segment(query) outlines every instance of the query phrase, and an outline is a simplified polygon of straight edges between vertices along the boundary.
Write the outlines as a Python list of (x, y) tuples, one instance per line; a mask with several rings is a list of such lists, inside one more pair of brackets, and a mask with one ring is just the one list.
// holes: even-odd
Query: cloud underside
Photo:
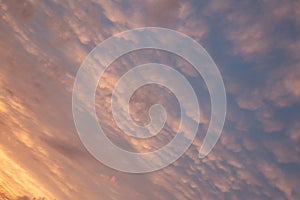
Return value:
[[(299, 78), (300, 23), (299, 2), (295, 1), (282, 2), (275, 0), (263, 2), (217, 1), (198, 2), (180, 1), (147, 1), (143, 3), (116, 1), (46, 1), (14, 0), (0, 3), (0, 161), (0, 199), (26, 199), (30, 198), (63, 199), (248, 199), (300, 199), (299, 116), (300, 85)], [(180, 114), (175, 96), (165, 88), (154, 86), (146, 86), (140, 89), (133, 95), (130, 107), (131, 117), (140, 125), (149, 123), (148, 111), (151, 105), (158, 103), (164, 105), (168, 113), (168, 119), (163, 131), (157, 137), (146, 140), (135, 139), (124, 135), (114, 122), (110, 110), (110, 95), (118, 79), (133, 66), (154, 61), (172, 66), (187, 77), (194, 87), (199, 98), (201, 115), (198, 121), (200, 125), (197, 138), (184, 156), (167, 168), (151, 174), (131, 175), (115, 171), (101, 164), (89, 154), (80, 141), (75, 129), (72, 116), (71, 101), (72, 89), (76, 73), (82, 61), (95, 46), (106, 38), (121, 31), (146, 26), (162, 26), (180, 31), (190, 36), (205, 46), (218, 65), (223, 76), (228, 96), (228, 109), (226, 123), (220, 140), (207, 158), (200, 160), (198, 154), (210, 117), (210, 103), (208, 91), (202, 79), (188, 63), (179, 57), (163, 52), (152, 50), (131, 53), (113, 63), (99, 81), (96, 97), (96, 108), (99, 121), (110, 139), (119, 146), (130, 151), (143, 152), (156, 150), (168, 143), (175, 136), (180, 120)]]

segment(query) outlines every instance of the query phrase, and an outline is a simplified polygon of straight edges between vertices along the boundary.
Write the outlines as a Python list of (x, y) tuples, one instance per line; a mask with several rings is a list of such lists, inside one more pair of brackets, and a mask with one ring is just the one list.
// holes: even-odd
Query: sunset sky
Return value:
[[(159, 199), (200, 200), (221, 199), (228, 200), (253, 199), (300, 200), (300, 10), (300, 1), (294, 0), (207, 0), (203, 1), (155, 0), (138, 1), (130, 0), (0, 0), (0, 200), (24, 200), (43, 198), (50, 200), (145, 200)], [(203, 159), (199, 159), (198, 152), (208, 127), (211, 111), (209, 94), (204, 81), (191, 65), (181, 58), (170, 53), (151, 49), (135, 51), (121, 57), (115, 61), (101, 77), (96, 93), (96, 109), (99, 122), (112, 142), (124, 149), (135, 152), (144, 152), (156, 150), (170, 142), (175, 135), (180, 121), (180, 114), (176, 97), (166, 88), (150, 85), (139, 88), (132, 97), (130, 104), (130, 115), (139, 124), (147, 124), (149, 120), (148, 112), (151, 105), (159, 103), (165, 106), (168, 116), (166, 125), (158, 135), (149, 139), (138, 139), (126, 136), (113, 120), (110, 105), (110, 99), (114, 86), (123, 74), (138, 65), (151, 62), (162, 63), (173, 67), (184, 75), (191, 83), (199, 100), (200, 114), (198, 134), (192, 145), (180, 159), (163, 169), (151, 173), (137, 174), (124, 173), (107, 167), (93, 157), (86, 149), (80, 140), (74, 124), (72, 112), (72, 90), (76, 74), (81, 64), (91, 50), (107, 38), (123, 31), (149, 26), (169, 28), (186, 34), (201, 44), (215, 61), (222, 75), (227, 95), (227, 115), (222, 135), (211, 153)]]

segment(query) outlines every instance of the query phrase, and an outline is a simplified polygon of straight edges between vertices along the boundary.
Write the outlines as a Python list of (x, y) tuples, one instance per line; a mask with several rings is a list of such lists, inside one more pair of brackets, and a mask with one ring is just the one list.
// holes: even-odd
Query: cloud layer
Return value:
[[(23, 199), (44, 197), (48, 199), (293, 199), (300, 199), (300, 138), (299, 134), (300, 72), (300, 62), (298, 54), (300, 47), (300, 4), (296, 1), (204, 1), (146, 1), (140, 4), (133, 1), (45, 1), (0, 1), (0, 179), (0, 199)], [(95, 46), (106, 38), (121, 31), (144, 26), (160, 26), (180, 31), (194, 38), (206, 48), (219, 67), (224, 79), (228, 97), (228, 109), (226, 123), (220, 140), (207, 158), (200, 160), (198, 154), (210, 117), (210, 105), (208, 91), (202, 79), (188, 63), (180, 58), (165, 52), (150, 50), (129, 53), (112, 64), (99, 82), (96, 98), (96, 106), (99, 122), (104, 126), (108, 137), (117, 145), (130, 151), (143, 152), (152, 151), (165, 145), (175, 136), (179, 121), (178, 103), (172, 93), (165, 88), (154, 86), (146, 86), (138, 90), (134, 95), (130, 107), (133, 119), (141, 124), (147, 124), (148, 108), (155, 103), (160, 103), (165, 106), (168, 113), (167, 125), (157, 137), (146, 140), (139, 140), (125, 135), (117, 126), (113, 120), (110, 108), (110, 95), (115, 84), (122, 75), (134, 66), (149, 62), (158, 62), (172, 66), (184, 74), (192, 84), (199, 98), (201, 115), (199, 121), (200, 125), (197, 138), (184, 156), (165, 169), (149, 174), (134, 175), (118, 172), (103, 165), (93, 158), (82, 145), (76, 132), (72, 116), (71, 100), (72, 90), (75, 75), (85, 57)]]

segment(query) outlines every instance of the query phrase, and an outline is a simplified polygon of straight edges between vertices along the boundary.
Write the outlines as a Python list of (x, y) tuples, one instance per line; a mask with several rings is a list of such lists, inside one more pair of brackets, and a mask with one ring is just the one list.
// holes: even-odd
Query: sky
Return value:
[[(233, 0), (188, 1), (170, 0), (139, 1), (127, 0), (102, 1), (98, 0), (35, 0), (0, 0), (0, 200), (14, 200), (45, 199), (50, 200), (87, 199), (92, 200), (193, 199), (277, 199), (300, 200), (300, 72), (300, 1), (294, 0), (247, 0), (243, 1)], [(89, 52), (107, 38), (123, 31), (142, 27), (162, 27), (182, 32), (197, 41), (206, 49), (217, 65), (223, 78), (227, 97), (227, 112), (225, 124), (219, 141), (207, 157), (199, 159), (198, 152), (208, 127), (211, 115), (209, 91), (203, 80), (193, 67), (183, 59), (170, 53), (151, 49), (135, 51), (121, 57), (111, 64), (99, 80), (95, 98), (98, 121), (105, 131), (107, 136), (113, 143), (126, 150), (136, 152), (145, 152), (157, 150), (170, 142), (176, 134), (180, 121), (179, 103), (174, 95), (166, 88), (155, 85), (147, 85), (140, 88), (133, 94), (130, 104), (130, 115), (137, 124), (146, 125), (149, 121), (148, 111), (152, 104), (160, 103), (165, 107), (168, 115), (166, 124), (157, 136), (147, 139), (138, 139), (125, 135), (114, 121), (110, 106), (111, 95), (115, 85), (124, 73), (138, 65), (153, 62), (169, 65), (180, 72), (189, 80), (199, 99), (200, 118), (197, 136), (188, 150), (176, 161), (165, 168), (151, 173), (133, 174), (117, 171), (106, 166), (94, 158), (87, 150), (81, 141), (75, 127), (72, 112), (72, 91), (77, 71)]]

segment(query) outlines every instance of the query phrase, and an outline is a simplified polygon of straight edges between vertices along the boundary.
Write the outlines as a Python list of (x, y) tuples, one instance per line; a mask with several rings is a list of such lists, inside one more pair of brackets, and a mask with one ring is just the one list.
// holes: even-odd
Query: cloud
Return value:
[(153, 1), (149, 2), (149, 5), (147, 5), (148, 12), (148, 16), (150, 16), (149, 20), (149, 24), (151, 24), (151, 23), (159, 26), (160, 25), (166, 26), (170, 26), (170, 24), (175, 24), (179, 16), (180, 9), (181, 5), (179, 0), (174, 0), (176, 1), (170, 0), (164, 0), (160, 1), (156, 0), (158, 1)]
[[(233, 43), (233, 53), (240, 55), (249, 60), (254, 58), (259, 59), (265, 57), (274, 49), (287, 48), (288, 44), (292, 44), (294, 42), (289, 37), (291, 33), (296, 31), (291, 27), (288, 29), (282, 30), (281, 28), (283, 24), (289, 23), (293, 24), (294, 23), (299, 24), (297, 8), (299, 7), (299, 4), (293, 1), (283, 5), (281, 1), (275, 1), (271, 3), (269, 2), (252, 3), (248, 2), (234, 2), (235, 6), (239, 7), (239, 9), (235, 9), (231, 12), (229, 9), (225, 10), (226, 15), (224, 19), (227, 23), (227, 27), (225, 27), (225, 35)], [(213, 2), (208, 6), (208, 10), (215, 6)]]
[(294, 103), (299, 102), (300, 98), (299, 79), (297, 78), (300, 73), (299, 67), (297, 62), (296, 64), (288, 66), (284, 68), (283, 67), (274, 71), (269, 78), (264, 92), (266, 97), (264, 98), (267, 98), (274, 102), (277, 106), (282, 107), (284, 107), (290, 105)]
[[(0, 147), (1, 164), (0, 175), (1, 184), (0, 197), (24, 198), (29, 197), (46, 197), (50, 199), (197, 199), (240, 199), (244, 198), (261, 199), (299, 199), (299, 143), (297, 106), (299, 102), (299, 62), (298, 55), (299, 39), (295, 34), (299, 26), (299, 2), (291, 1), (284, 3), (275, 0), (258, 3), (232, 1), (224, 3), (220, 1), (198, 2), (165, 1), (140, 3), (112, 1), (33, 2), (29, 1), (19, 1), (1, 2), (1, 18), (4, 22), (1, 26), (0, 65)], [(141, 88), (132, 99), (132, 115), (135, 120), (142, 123), (146, 121), (147, 108), (157, 101), (162, 102), (170, 113), (169, 121), (163, 132), (155, 140), (139, 140), (124, 136), (123, 132), (115, 124), (109, 111), (111, 90), (119, 77), (131, 67), (144, 62), (155, 61), (174, 66), (189, 78), (197, 91), (203, 113), (197, 137), (190, 149), (177, 161), (163, 170), (151, 174), (132, 175), (114, 171), (95, 160), (85, 149), (78, 137), (72, 120), (71, 103), (71, 95), (74, 77), (81, 63), (90, 50), (106, 38), (121, 31), (150, 25), (161, 26), (175, 29), (187, 34), (204, 43), (216, 60), (221, 63), (220, 67), (228, 90), (228, 114), (223, 134), (212, 152), (207, 158), (201, 160), (197, 157), (210, 117), (210, 104), (206, 88), (192, 68), (179, 59), (172, 59), (171, 55), (156, 52), (135, 52), (122, 60), (113, 64), (100, 82), (96, 97), (98, 117), (109, 138), (122, 148), (141, 152), (158, 149), (172, 139), (177, 128), (179, 120), (174, 97), (164, 90), (153, 87)]]
[(13, 1), (9, 1), (7, 6), (8, 8), (16, 19), (23, 23), (26, 22), (27, 22), (32, 18), (35, 13), (35, 5), (32, 1), (28, 0), (11, 0)]

